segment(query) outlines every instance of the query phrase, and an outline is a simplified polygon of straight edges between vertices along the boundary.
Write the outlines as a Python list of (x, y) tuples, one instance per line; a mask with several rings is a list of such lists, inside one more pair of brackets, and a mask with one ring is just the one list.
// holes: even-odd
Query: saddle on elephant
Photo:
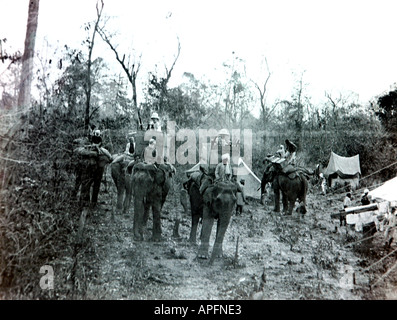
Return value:
[(296, 166), (291, 164), (284, 158), (279, 157), (275, 156), (270, 156), (272, 157), (267, 157), (266, 160), (272, 163), (275, 169), (279, 172), (285, 175), (290, 179), (295, 179), (296, 177), (300, 177), (300, 174), (303, 173), (301, 168), (296, 167)]
[(155, 163), (151, 163), (139, 162), (135, 164), (133, 168), (133, 172), (143, 171), (152, 172), (154, 173), (159, 171), (160, 170), (168, 174), (168, 172), (171, 176), (174, 172), (173, 168), (170, 164), (166, 163), (157, 164)]
[(74, 152), (81, 157), (83, 161), (89, 162), (93, 164), (93, 165), (97, 164), (97, 162), (102, 166), (106, 165), (106, 164), (111, 162), (113, 158), (112, 157), (110, 153), (104, 148), (94, 144), (90, 145), (86, 145), (78, 147), (74, 149)]
[(139, 163), (135, 164), (134, 169), (133, 167), (134, 172), (141, 171), (146, 171), (153, 172), (158, 171), (158, 166), (154, 164), (151, 164), (143, 162), (137, 162)]
[(113, 159), (112, 163), (116, 163), (123, 162), (125, 165), (129, 163), (134, 160), (134, 154), (121, 153), (114, 156), (114, 161)]

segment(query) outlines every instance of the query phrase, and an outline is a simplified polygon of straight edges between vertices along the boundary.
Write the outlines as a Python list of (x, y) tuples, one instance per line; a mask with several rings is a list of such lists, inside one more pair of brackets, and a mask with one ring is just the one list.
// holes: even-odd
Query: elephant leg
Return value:
[(121, 187), (118, 187), (117, 190), (117, 200), (116, 209), (118, 210), (122, 210), (123, 208), (123, 202), (125, 191), (125, 189)]
[[(300, 217), (300, 218), (304, 218), (304, 217), (307, 212), (306, 205), (305, 201), (301, 201), (298, 206), (296, 210), (298, 213)], [(343, 219), (343, 217), (340, 218)], [(341, 222), (342, 224), (342, 219)], [(345, 223), (346, 225), (346, 220)]]
[(295, 199), (291, 198), (292, 199), (289, 199), (287, 203), (288, 203), (287, 213), (288, 215), (292, 215), (292, 212), (295, 205)]
[(122, 205), (123, 213), (126, 214), (128, 213), (131, 207), (132, 195), (130, 191), (129, 190), (125, 190), (124, 195), (124, 200)]
[(288, 195), (282, 194), (283, 211), (285, 214), (290, 215), (290, 211), (289, 209), (290, 205), (290, 201), (287, 196)]
[(93, 179), (91, 175), (90, 176), (88, 172), (86, 172), (82, 174), (81, 188), (80, 199), (80, 204), (85, 207), (88, 206), (89, 206), (90, 200), (90, 194), (91, 186), (93, 183)]
[(157, 203), (152, 205), (153, 219), (152, 242), (153, 241), (160, 241), (162, 240), (161, 237), (162, 232), (161, 227), (161, 203)]
[(210, 261), (210, 263), (212, 263), (216, 257), (222, 257), (223, 253), (223, 242), (226, 231), (230, 221), (230, 214), (226, 216), (224, 216), (220, 215), (220, 216), (217, 223), (217, 228), (216, 237)]
[(134, 240), (138, 241), (142, 241), (143, 239), (143, 225), (144, 205), (142, 202), (142, 200), (136, 199), (134, 206), (134, 213), (133, 228), (133, 232)]
[(195, 244), (196, 242), (196, 238), (198, 225), (199, 223), (200, 215), (195, 212), (196, 213), (192, 214), (192, 222), (190, 235), (189, 240), (189, 242)]
[(173, 230), (173, 238), (179, 239), (180, 237), (179, 230), (180, 220), (178, 219), (179, 220), (175, 220), (175, 222)]
[(75, 174), (76, 174), (75, 183), (74, 190), (73, 188), (72, 195), (72, 199), (76, 199), (79, 189), (82, 183), (82, 172), (80, 168), (76, 170)]
[(104, 167), (98, 167), (94, 174), (93, 181), (93, 190), (91, 202), (95, 205), (97, 204), (98, 198), (99, 193), (102, 179), (104, 171)]
[(125, 182), (123, 174), (120, 163), (114, 163), (110, 165), (111, 169), (111, 175), (116, 187), (117, 191), (117, 200), (116, 209), (120, 212), (123, 208), (123, 203), (125, 191)]
[(263, 205), (265, 205), (265, 201), (266, 185), (265, 180), (266, 179), (262, 178), (261, 185), (261, 196), (260, 203)]
[(117, 199), (116, 208), (119, 212), (120, 211), (123, 209), (123, 203), (126, 192), (125, 184), (120, 181), (118, 181), (117, 185), (116, 183), (117, 193)]
[(214, 221), (214, 219), (210, 214), (210, 210), (205, 204), (203, 211), (203, 217), (201, 237), (201, 242), (198, 253), (198, 257), (201, 258), (207, 259), (208, 257), (209, 241)]
[[(125, 198), (124, 196), (123, 209), (123, 213), (125, 213), (125, 214), (129, 212), (131, 205), (132, 195), (133, 191), (132, 189), (131, 182), (130, 181), (126, 181), (124, 190)], [(126, 180), (131, 178), (127, 176)]]
[(147, 227), (147, 223), (149, 219), (150, 209), (151, 209), (151, 205), (147, 203), (144, 204), (143, 217), (143, 227)]
[(280, 212), (280, 191), (278, 190), (274, 190), (274, 211), (276, 212)]

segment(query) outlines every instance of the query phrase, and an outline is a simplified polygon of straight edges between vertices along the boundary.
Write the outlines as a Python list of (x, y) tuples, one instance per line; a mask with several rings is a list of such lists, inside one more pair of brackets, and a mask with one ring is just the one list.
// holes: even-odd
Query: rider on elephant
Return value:
[(222, 160), (217, 166), (215, 170), (215, 182), (222, 181), (231, 181), (232, 175), (232, 169), (230, 163), (229, 164), (230, 159), (230, 155), (228, 153), (224, 154), (223, 154), (221, 158)]
[(151, 120), (148, 125), (147, 128), (147, 130), (153, 130), (161, 132), (162, 131), (161, 124), (159, 116), (157, 112), (153, 112), (151, 116)]
[(275, 156), (268, 156), (265, 160), (279, 165), (283, 170), (286, 173), (290, 172), (295, 170), (296, 160), (296, 153), (297, 147), (294, 143), (287, 139), (285, 140), (286, 148), (282, 145), (280, 145), (280, 147), (276, 152)]
[(133, 160), (133, 157), (135, 153), (135, 140), (134, 135), (137, 133), (135, 132), (129, 132), (127, 135), (127, 142), (126, 147), (124, 153), (123, 153), (115, 158), (112, 162), (113, 163), (117, 163), (123, 161), (129, 161)]
[(286, 152), (285, 157), (287, 161), (288, 164), (295, 165), (296, 159), (296, 155), (297, 147), (294, 143), (287, 139), (285, 140), (286, 146)]
[(215, 171), (215, 179), (211, 178), (210, 174), (209, 176), (208, 174), (208, 178), (203, 181), (200, 186), (200, 194), (204, 194), (206, 190), (210, 187), (214, 187), (217, 184), (221, 182), (232, 183), (234, 183), (239, 191), (240, 193), (241, 191), (241, 187), (237, 182), (233, 182), (232, 179), (233, 175), (233, 171), (231, 166), (229, 162), (230, 160), (230, 155), (228, 154), (223, 154), (222, 157), (222, 161), (216, 166)]
[(156, 162), (157, 158), (156, 141), (154, 138), (150, 139), (149, 144), (145, 149), (144, 154), (144, 162), (151, 164), (157, 163)]

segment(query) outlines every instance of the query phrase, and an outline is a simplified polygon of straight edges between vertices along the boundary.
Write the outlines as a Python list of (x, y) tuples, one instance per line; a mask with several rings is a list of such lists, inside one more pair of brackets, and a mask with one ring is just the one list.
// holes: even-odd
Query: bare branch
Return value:
[(104, 42), (106, 42), (115, 55), (116, 59), (119, 63), (124, 71), (132, 87), (133, 92), (133, 96), (132, 98), (134, 106), (137, 111), (138, 115), (138, 127), (143, 128), (143, 126), (137, 102), (137, 94), (136, 81), (139, 70), (141, 65), (140, 61), (141, 59), (141, 54), (139, 57), (138, 63), (133, 63), (131, 67), (130, 66), (129, 57), (127, 64), (125, 61), (125, 53), (122, 58), (121, 58), (117, 49), (112, 43), (110, 38), (107, 35), (103, 28), (99, 28), (99, 33)]
[(171, 74), (176, 63), (180, 55), (181, 47), (180, 41), (178, 36), (177, 38), (178, 40), (178, 47), (177, 54), (174, 60), (170, 69), (169, 71), (165, 65), (166, 73), (166, 81), (168, 84), (169, 79), (171, 78)]

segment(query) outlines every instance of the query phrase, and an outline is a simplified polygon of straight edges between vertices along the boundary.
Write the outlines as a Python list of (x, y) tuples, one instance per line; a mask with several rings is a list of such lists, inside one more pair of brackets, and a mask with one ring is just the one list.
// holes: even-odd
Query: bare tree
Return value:
[(259, 93), (260, 102), (263, 120), (263, 127), (265, 131), (269, 120), (269, 119), (277, 105), (278, 104), (275, 104), (271, 107), (267, 106), (266, 98), (267, 86), (269, 80), (271, 76), (271, 74), (266, 57), (265, 59), (267, 70), (267, 75), (265, 80), (263, 86), (261, 86), (256, 82), (254, 82), (254, 84), (257, 89)]
[(180, 55), (181, 47), (180, 41), (178, 36), (178, 44), (177, 53), (171, 65), (170, 69), (169, 70), (165, 64), (166, 77), (162, 79), (161, 83), (160, 94), (159, 104), (160, 110), (159, 110), (162, 114), (164, 111), (164, 100), (166, 99), (168, 90), (168, 84), (172, 74), (172, 72), (178, 59)]
[(178, 44), (177, 53), (175, 56), (170, 68), (165, 65), (165, 77), (160, 77), (154, 73), (150, 73), (149, 84), (149, 94), (155, 98), (156, 103), (156, 107), (155, 107), (160, 114), (163, 115), (167, 112), (167, 102), (169, 95), (168, 84), (172, 75), (173, 70), (180, 55), (181, 47), (180, 41), (178, 36)]
[(20, 87), (18, 98), (18, 106), (19, 110), (24, 110), (25, 112), (30, 104), (31, 91), (31, 87), (33, 68), (33, 63), (36, 35), (38, 24), (39, 4), (39, 0), (29, 0), (29, 6), (28, 17), (26, 34), (24, 48), (24, 52), (22, 58), (22, 69)]
[(137, 111), (138, 123), (138, 127), (143, 130), (143, 125), (140, 113), (137, 102), (137, 88), (136, 81), (139, 70), (140, 70), (141, 63), (140, 61), (141, 57), (140, 55), (138, 61), (131, 64), (131, 60), (129, 56), (128, 61), (125, 61), (125, 54), (121, 57), (117, 49), (117, 46), (114, 45), (111, 40), (111, 36), (107, 35), (103, 27), (98, 29), (99, 34), (105, 43), (106, 42), (110, 48), (114, 53), (117, 61), (118, 61), (125, 73), (129, 82), (130, 82), (132, 88), (133, 94), (132, 100), (134, 105), (134, 109)]
[(340, 114), (344, 111), (341, 109), (345, 108), (349, 101), (350, 97), (350, 95), (346, 96), (344, 96), (340, 93), (338, 97), (332, 97), (331, 93), (325, 92), (325, 96), (328, 100), (329, 104), (331, 107), (330, 114), (333, 127), (335, 128), (338, 126)]
[(2, 137), (0, 145), (1, 150), (4, 151), (9, 150), (10, 143), (21, 130), (26, 122), (27, 118), (27, 111), (30, 104), (32, 75), (33, 69), (33, 62), (36, 33), (38, 24), (39, 4), (39, 0), (29, 0), (29, 6), (24, 53), (22, 57), (22, 64), (21, 81), (19, 86), (18, 101), (18, 108), (20, 112), (20, 118), (8, 131), (5, 137)]
[(104, 4), (103, 0), (97, 2), (96, 7), (97, 12), (97, 16), (91, 38), (88, 42), (89, 44), (88, 49), (89, 53), (88, 55), (86, 80), (85, 84), (86, 106), (85, 110), (84, 129), (87, 132), (89, 128), (90, 116), (91, 93), (92, 89), (91, 71), (92, 63), (92, 54), (94, 46), (96, 33), (98, 32), (99, 28), (99, 23), (101, 19)]

